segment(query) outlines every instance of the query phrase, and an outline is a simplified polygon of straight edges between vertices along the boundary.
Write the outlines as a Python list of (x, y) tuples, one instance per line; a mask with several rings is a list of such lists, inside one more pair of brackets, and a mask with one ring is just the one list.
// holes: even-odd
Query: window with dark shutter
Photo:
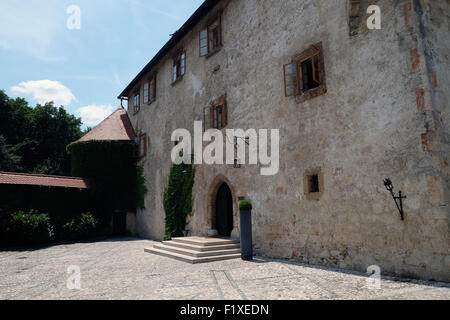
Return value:
[(205, 56), (208, 54), (208, 30), (206, 29), (202, 30), (201, 29), (199, 36), (199, 37), (200, 57)]
[(176, 82), (176, 81), (180, 80), (185, 73), (186, 69), (186, 55), (185, 51), (183, 51), (175, 56), (174, 60), (173, 69), (173, 77), (172, 82)]
[(143, 94), (143, 100), (144, 104), (150, 103), (149, 102), (149, 83), (145, 83), (143, 89), (144, 93)]
[(222, 129), (226, 127), (228, 123), (227, 114), (227, 107), (225, 99), (223, 97), (215, 101), (210, 106), (204, 107), (203, 112), (203, 117), (204, 131), (212, 128), (217, 129)]
[(212, 106), (208, 106), (203, 108), (203, 130), (205, 131), (213, 127), (212, 114)]
[(133, 103), (134, 109), (134, 113), (138, 113), (140, 110), (140, 94), (138, 91), (136, 94), (135, 92)]
[(221, 16), (220, 16), (211, 23), (204, 29), (199, 32), (199, 48), (200, 56), (206, 56), (213, 53), (219, 49), (222, 44)]
[(147, 136), (145, 133), (139, 136), (139, 156), (141, 157), (145, 157), (147, 154)]
[(288, 64), (284, 65), (284, 71), (285, 91), (285, 95), (286, 97), (293, 96), (299, 94), (298, 76), (297, 63), (290, 63), (292, 64)]
[(294, 58), (292, 62), (283, 66), (284, 78), (285, 96), (287, 97), (307, 94), (306, 98), (310, 98), (326, 92), (324, 80), (322, 50), (321, 44), (311, 45), (309, 49)]
[(153, 74), (153, 75), (150, 79), (148, 83), (149, 89), (149, 103), (151, 103), (155, 101), (156, 99), (156, 74)]

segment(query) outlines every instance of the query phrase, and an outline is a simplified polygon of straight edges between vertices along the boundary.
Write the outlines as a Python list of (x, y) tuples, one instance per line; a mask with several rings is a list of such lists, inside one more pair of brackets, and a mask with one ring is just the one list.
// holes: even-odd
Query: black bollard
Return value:
[(249, 201), (244, 200), (239, 204), (240, 216), (240, 238), (241, 256), (242, 260), (248, 261), (253, 259), (252, 234), (252, 222), (251, 213), (252, 207)]

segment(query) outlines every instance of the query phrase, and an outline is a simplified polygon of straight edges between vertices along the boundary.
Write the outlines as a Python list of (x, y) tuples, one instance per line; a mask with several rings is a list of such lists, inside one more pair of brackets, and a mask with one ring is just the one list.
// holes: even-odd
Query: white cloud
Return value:
[(56, 81), (46, 80), (40, 80), (38, 81), (34, 81), (22, 82), (18, 85), (11, 88), (12, 92), (17, 95), (32, 95), (37, 102), (41, 104), (52, 101), (58, 106), (62, 105), (67, 106), (73, 101), (77, 101), (75, 97), (72, 93), (69, 88)]
[(82, 118), (83, 124), (92, 127), (97, 125), (106, 118), (114, 111), (114, 106), (110, 105), (90, 105), (79, 108), (77, 112), (80, 116)]

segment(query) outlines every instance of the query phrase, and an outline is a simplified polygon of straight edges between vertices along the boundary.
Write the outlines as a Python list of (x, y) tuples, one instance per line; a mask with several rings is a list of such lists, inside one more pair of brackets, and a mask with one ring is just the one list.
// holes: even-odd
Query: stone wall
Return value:
[[(213, 225), (215, 193), (222, 182), (227, 182), (234, 194), (234, 238), (239, 235), (237, 197), (249, 199), (253, 205), (253, 229), (255, 252), (267, 256), (365, 271), (369, 265), (380, 265), (382, 273), (450, 281), (449, 224), (448, 126), (444, 124), (449, 115), (448, 100), (449, 77), (448, 72), (448, 1), (400, 1), (382, 0), (370, 2), (381, 6), (382, 30), (366, 30), (366, 17), (362, 15), (358, 33), (350, 35), (351, 2), (342, 0), (275, 1), (267, 0), (232, 0), (221, 2), (223, 47), (209, 58), (199, 57), (199, 32), (215, 12), (206, 17), (174, 49), (184, 48), (186, 52), (186, 73), (180, 82), (171, 86), (172, 54), (168, 54), (157, 68), (157, 101), (149, 105), (143, 105), (139, 114), (132, 115), (132, 89), (129, 94), (129, 114), (136, 129), (148, 133), (148, 149), (145, 168), (149, 192), (146, 199), (146, 209), (137, 214), (138, 235), (161, 240), (164, 234), (164, 213), (162, 201), (170, 169), (171, 133), (178, 128), (193, 130), (194, 120), (201, 121), (203, 107), (225, 94), (228, 108), (228, 128), (280, 129), (280, 173), (274, 176), (260, 176), (260, 166), (243, 165), (239, 170), (232, 166), (197, 166), (194, 190), (194, 215), (189, 224), (194, 235), (206, 235)], [(306, 101), (284, 96), (283, 65), (311, 45), (322, 42), (327, 89), (325, 94)], [(309, 200), (304, 193), (304, 176), (312, 170), (321, 170), (325, 190), (319, 200)], [(385, 177), (391, 177), (397, 192), (400, 188), (407, 197), (404, 203), (407, 220), (401, 221), (395, 203), (382, 184)], [(364, 7), (369, 1), (360, 1)]]

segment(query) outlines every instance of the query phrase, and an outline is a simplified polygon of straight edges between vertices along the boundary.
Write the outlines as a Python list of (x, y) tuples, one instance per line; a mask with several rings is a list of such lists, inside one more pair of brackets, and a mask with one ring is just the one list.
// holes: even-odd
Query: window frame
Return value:
[[(324, 177), (323, 172), (319, 169), (314, 169), (316, 170), (311, 170), (306, 173), (304, 177), (304, 193), (306, 197), (307, 200), (320, 200), (324, 193), (325, 188), (324, 181)], [(311, 191), (312, 187), (312, 178), (313, 176), (317, 176), (317, 184), (318, 190), (317, 192), (313, 192)]]
[[(209, 104), (210, 105), (203, 108), (203, 130), (204, 132), (209, 129), (214, 129), (221, 130), (227, 127), (228, 123), (228, 113), (226, 100), (224, 96)], [(206, 121), (208, 116), (207, 113), (207, 109), (209, 112), (209, 125), (207, 128)], [(221, 108), (221, 113), (217, 113), (219, 108)], [(221, 127), (219, 127), (219, 122), (221, 123)]]
[(154, 73), (148, 80), (147, 82), (149, 90), (148, 93), (148, 100), (147, 104), (152, 104), (155, 100), (156, 102), (156, 73)]
[(146, 157), (147, 155), (147, 135), (148, 134), (144, 133), (140, 135), (139, 134), (138, 149), (138, 154), (140, 158)]
[[(326, 88), (324, 65), (323, 50), (322, 43), (311, 44), (308, 49), (304, 51), (300, 54), (293, 57), (290, 63), (283, 65), (283, 74), (285, 97), (297, 96), (300, 100), (300, 102), (317, 96), (326, 93), (327, 89)], [(305, 90), (305, 81), (303, 73), (304, 71), (304, 64), (307, 60), (311, 59), (312, 71), (312, 80), (318, 84), (316, 87)], [(295, 72), (287, 73), (287, 67), (295, 65)], [(289, 75), (294, 75), (296, 81), (292, 81), (293, 77), (289, 78)], [(295, 90), (288, 90), (294, 86), (295, 86)]]
[(186, 50), (182, 50), (178, 52), (174, 56), (173, 60), (172, 77), (172, 84), (174, 84), (178, 82), (182, 79), (186, 72)]
[[(206, 27), (199, 31), (199, 56), (202, 57), (206, 56), (207, 58), (215, 53), (221, 49), (223, 37), (222, 36), (222, 20), (221, 13), (215, 17), (208, 23)], [(218, 40), (217, 45), (211, 48), (211, 33), (214, 29), (218, 29), (217, 36)], [(202, 41), (206, 41), (206, 45), (202, 45)], [(203, 33), (206, 36), (202, 36)], [(206, 47), (206, 52), (204, 51)]]
[[(140, 92), (140, 88), (139, 91), (135, 91), (133, 95), (133, 108), (134, 114), (135, 114), (139, 113), (141, 105)], [(137, 97), (137, 101), (136, 99)]]

